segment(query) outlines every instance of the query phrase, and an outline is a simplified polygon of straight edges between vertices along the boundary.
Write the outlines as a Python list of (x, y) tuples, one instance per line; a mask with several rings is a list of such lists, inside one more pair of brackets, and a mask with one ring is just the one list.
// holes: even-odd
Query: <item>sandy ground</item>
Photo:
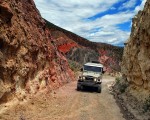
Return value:
[[(102, 86), (102, 93), (98, 93), (92, 89), (87, 89), (83, 91), (76, 91), (76, 87), (77, 81), (68, 84), (64, 86), (57, 90), (53, 91), (50, 93), (44, 94), (44, 93), (33, 98), (28, 101), (17, 103), (14, 100), (14, 104), (12, 108), (8, 103), (3, 105), (4, 109), (0, 109), (0, 120), (125, 120), (122, 113), (121, 113), (119, 108), (116, 103), (114, 98), (113, 97), (109, 92), (108, 88), (115, 78), (107, 76), (104, 76)], [(2, 108), (1, 104), (0, 108)]]

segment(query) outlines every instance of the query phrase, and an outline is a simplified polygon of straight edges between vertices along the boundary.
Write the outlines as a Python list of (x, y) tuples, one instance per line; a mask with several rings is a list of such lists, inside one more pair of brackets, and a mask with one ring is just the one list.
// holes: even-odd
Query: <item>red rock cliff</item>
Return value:
[(4, 102), (12, 98), (13, 96), (24, 97), (28, 94), (34, 94), (43, 89), (52, 89), (61, 86), (61, 85), (70, 81), (74, 79), (73, 74), (68, 65), (66, 58), (61, 54), (60, 54), (51, 37), (50, 32), (46, 27), (46, 23), (41, 17), (39, 13), (34, 4), (33, 0), (7, 0), (3, 1), (0, 1), (0, 101)]
[(133, 18), (133, 22), (131, 34), (129, 39), (126, 44), (123, 57), (122, 68), (122, 72), (123, 74), (127, 79), (130, 85), (130, 89), (131, 91), (133, 90), (137, 92), (138, 93), (134, 95), (137, 97), (142, 98), (148, 97), (146, 96), (150, 95), (150, 0), (147, 0), (143, 11), (139, 11), (139, 13)]

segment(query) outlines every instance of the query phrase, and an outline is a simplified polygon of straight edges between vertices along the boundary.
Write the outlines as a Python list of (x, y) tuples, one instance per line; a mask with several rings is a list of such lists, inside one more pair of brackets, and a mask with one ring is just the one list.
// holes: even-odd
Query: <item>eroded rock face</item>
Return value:
[(30, 94), (34, 94), (43, 89), (52, 89), (60, 86), (74, 79), (74, 76), (68, 65), (67, 59), (58, 51), (56, 46), (53, 44), (50, 32), (46, 27), (46, 23), (41, 17), (39, 13), (34, 4), (33, 0), (7, 0), (3, 1), (0, 1), (0, 101), (6, 101), (12, 98), (14, 95), (20, 97), (25, 96), (29, 93)]
[(139, 13), (133, 18), (133, 22), (131, 34), (129, 39), (126, 44), (123, 57), (122, 68), (122, 72), (123, 74), (127, 79), (130, 84), (131, 89), (138, 91), (138, 93), (142, 95), (142, 94), (146, 96), (150, 95), (150, 0), (147, 0), (143, 11), (139, 11)]
[(98, 53), (91, 49), (85, 48), (81, 47), (83, 48), (74, 48), (69, 51), (66, 56), (67, 56), (67, 58), (73, 61), (75, 61), (81, 64), (82, 65), (88, 62), (94, 61), (98, 61), (99, 55)]

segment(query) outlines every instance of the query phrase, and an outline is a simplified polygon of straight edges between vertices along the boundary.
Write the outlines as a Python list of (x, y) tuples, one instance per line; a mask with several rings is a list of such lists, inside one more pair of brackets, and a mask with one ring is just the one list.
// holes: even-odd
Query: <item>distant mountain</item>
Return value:
[(45, 19), (47, 27), (51, 32), (51, 36), (53, 40), (54, 38), (54, 42), (60, 52), (62, 52), (67, 58), (73, 62), (77, 62), (79, 64), (83, 64), (90, 61), (95, 60), (100, 61), (105, 67), (105, 69), (107, 72), (120, 71), (120, 66), (119, 64), (122, 58), (123, 51), (123, 47), (119, 47), (104, 43), (100, 43), (92, 42), (71, 32), (57, 26), (52, 23), (51, 23), (46, 20)]

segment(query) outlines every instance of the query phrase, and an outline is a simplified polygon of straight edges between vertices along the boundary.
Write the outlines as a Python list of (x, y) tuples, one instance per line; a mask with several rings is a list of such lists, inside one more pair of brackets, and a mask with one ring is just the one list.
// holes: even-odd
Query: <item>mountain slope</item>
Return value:
[(119, 64), (122, 58), (123, 50), (123, 48), (114, 46), (104, 43), (100, 43), (92, 42), (86, 39), (75, 34), (57, 26), (45, 20), (47, 24), (47, 26), (51, 32), (51, 37), (55, 39), (55, 43), (59, 50), (64, 53), (69, 60), (75, 61), (79, 63), (79, 64), (83, 64), (90, 61), (94, 60), (99, 61), (105, 66), (105, 70), (109, 72), (116, 71), (120, 71), (120, 66)]

